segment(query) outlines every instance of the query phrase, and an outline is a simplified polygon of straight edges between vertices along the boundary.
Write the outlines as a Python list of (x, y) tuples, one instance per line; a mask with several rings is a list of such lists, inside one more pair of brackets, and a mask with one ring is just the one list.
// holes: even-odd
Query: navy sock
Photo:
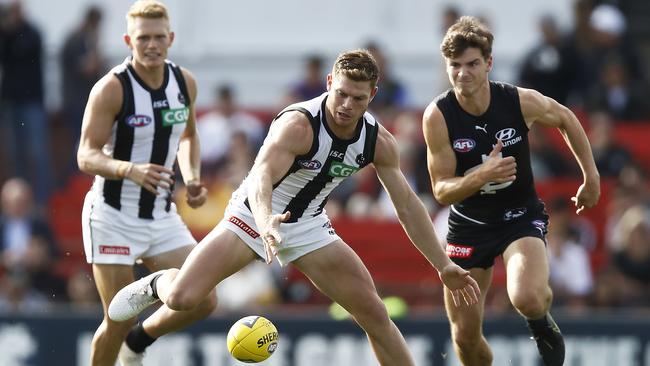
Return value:
[(126, 343), (129, 348), (133, 351), (137, 353), (141, 353), (150, 345), (157, 339), (153, 338), (146, 333), (141, 323), (139, 323), (131, 329), (126, 338)]

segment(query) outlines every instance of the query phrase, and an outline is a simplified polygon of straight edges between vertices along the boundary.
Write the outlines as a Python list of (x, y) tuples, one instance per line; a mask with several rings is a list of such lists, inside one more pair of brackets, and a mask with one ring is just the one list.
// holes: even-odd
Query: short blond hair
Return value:
[(165, 5), (158, 1), (154, 0), (136, 0), (131, 6), (126, 14), (127, 26), (127, 33), (131, 31), (135, 18), (160, 19), (164, 19), (169, 21), (168, 11)]
[(332, 75), (340, 75), (345, 76), (354, 81), (370, 81), (373, 88), (375, 87), (379, 78), (379, 68), (375, 59), (369, 51), (365, 49), (357, 49), (342, 53), (338, 56), (333, 66)]

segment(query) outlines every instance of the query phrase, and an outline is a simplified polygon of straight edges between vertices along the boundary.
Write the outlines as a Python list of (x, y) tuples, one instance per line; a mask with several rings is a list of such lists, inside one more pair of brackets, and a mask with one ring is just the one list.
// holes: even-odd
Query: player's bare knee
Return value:
[(198, 297), (194, 295), (185, 289), (173, 289), (169, 294), (165, 303), (166, 306), (172, 310), (179, 311), (186, 311), (193, 310), (198, 307), (205, 298)]
[(367, 324), (369, 324), (373, 326), (382, 328), (386, 326), (391, 322), (386, 308), (379, 298), (375, 301), (364, 301), (362, 306), (357, 307), (356, 309), (350, 311), (355, 320), (365, 329)]
[(549, 309), (552, 295), (551, 295), (550, 291), (520, 291), (512, 297), (512, 303), (519, 313), (528, 318), (538, 318), (544, 315)]

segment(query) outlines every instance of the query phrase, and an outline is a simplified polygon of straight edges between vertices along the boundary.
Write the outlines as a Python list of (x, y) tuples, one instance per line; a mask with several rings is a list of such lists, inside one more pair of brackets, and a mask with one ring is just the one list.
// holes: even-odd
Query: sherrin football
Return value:
[(263, 361), (270, 357), (277, 348), (279, 339), (278, 331), (272, 322), (261, 316), (247, 316), (235, 322), (228, 332), (227, 339), (227, 348), (231, 355), (236, 359), (242, 362), (251, 363), (255, 363)]

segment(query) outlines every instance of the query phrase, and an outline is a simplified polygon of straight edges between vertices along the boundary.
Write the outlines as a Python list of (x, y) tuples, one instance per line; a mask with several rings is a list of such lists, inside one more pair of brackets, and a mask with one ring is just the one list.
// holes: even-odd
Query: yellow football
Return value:
[(228, 332), (227, 339), (227, 348), (231, 355), (236, 359), (242, 362), (251, 363), (255, 363), (263, 361), (270, 357), (277, 348), (279, 339), (278, 331), (273, 323), (267, 319), (261, 316), (247, 316), (235, 322)]

